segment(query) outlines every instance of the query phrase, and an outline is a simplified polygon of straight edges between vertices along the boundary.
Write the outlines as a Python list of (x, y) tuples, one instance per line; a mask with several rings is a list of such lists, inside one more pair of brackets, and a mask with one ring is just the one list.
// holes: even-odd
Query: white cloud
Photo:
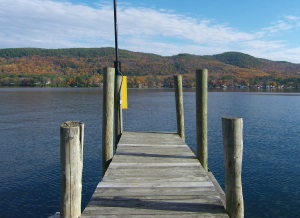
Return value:
[[(92, 45), (89, 41), (94, 42), (106, 40), (111, 41), (111, 36), (113, 33), (113, 22), (108, 18), (112, 16), (112, 12), (104, 7), (99, 9), (92, 8), (87, 6), (80, 5), (76, 5), (66, 2), (56, 2), (48, 0), (14, 0), (14, 2), (7, 0), (2, 0), (0, 3), (0, 26), (4, 28), (0, 33), (0, 47), (68, 47)], [(93, 46), (102, 46), (100, 45), (94, 44)]]
[[(205, 54), (213, 54), (228, 51), (240, 51), (261, 57), (268, 55), (272, 58), (279, 57), (281, 53), (286, 55), (282, 59), (293, 61), (295, 55), (300, 55), (300, 50), (289, 51), (287, 41), (275, 37), (280, 33), (297, 29), (300, 25), (300, 18), (292, 15), (286, 15), (280, 20), (267, 27), (255, 32), (244, 32), (230, 26), (207, 19), (200, 19), (182, 15), (170, 10), (136, 7), (129, 4), (119, 3), (118, 11), (120, 47), (130, 50), (155, 53), (163, 55), (172, 55), (180, 53)], [(97, 47), (114, 46), (113, 17), (113, 10), (111, 2), (103, 1), (93, 7), (83, 4), (76, 4), (66, 1), (42, 0), (13, 0), (0, 0), (0, 25), (2, 29), (0, 33), (0, 48), (17, 47), (35, 47), (50, 48), (73, 47)]]
[(121, 8), (120, 16), (121, 31), (123, 35), (150, 35), (170, 37), (170, 36), (191, 41), (197, 43), (214, 43), (223, 44), (230, 43), (242, 40), (248, 40), (253, 39), (254, 36), (250, 34), (237, 31), (225, 25), (214, 24), (208, 20), (201, 20), (199, 21), (193, 18), (179, 15), (169, 11), (158, 11), (153, 9), (139, 8), (134, 8), (130, 7), (128, 8)]

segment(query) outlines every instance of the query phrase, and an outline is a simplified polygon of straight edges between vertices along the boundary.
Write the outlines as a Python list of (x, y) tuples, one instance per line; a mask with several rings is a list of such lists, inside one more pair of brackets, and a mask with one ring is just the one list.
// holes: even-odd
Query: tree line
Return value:
[[(277, 62), (256, 58), (245, 54), (234, 52), (229, 52), (217, 55), (209, 56), (200, 56), (187, 54), (183, 54), (167, 57), (163, 57), (158, 55), (120, 50), (120, 58), (122, 61), (122, 73), (128, 76), (128, 87), (173, 87), (173, 75), (178, 74), (183, 74), (183, 85), (186, 87), (195, 87), (195, 69), (209, 69), (209, 83), (210, 87), (221, 87), (228, 86), (233, 87), (244, 86), (297, 87), (300, 83), (300, 65), (286, 62)], [(44, 49), (24, 48), (26, 49), (0, 49), (0, 86), (62, 87), (98, 87), (102, 85), (102, 72), (104, 67), (112, 67), (114, 59), (114, 48), (108, 48)]]

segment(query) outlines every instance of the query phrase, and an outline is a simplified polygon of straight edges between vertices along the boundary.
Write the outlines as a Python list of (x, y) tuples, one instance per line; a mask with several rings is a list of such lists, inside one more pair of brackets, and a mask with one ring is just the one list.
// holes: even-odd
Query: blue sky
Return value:
[[(262, 58), (300, 63), (300, 0), (272, 1), (268, 0), (253, 0), (249, 1), (233, 0), (228, 1), (220, 0), (205, 1), (201, 0), (117, 0), (118, 6), (119, 36), (119, 48), (133, 51), (153, 53), (166, 56), (182, 53), (187, 53), (199, 55), (210, 55), (230, 51), (238, 51)], [(98, 47), (114, 47), (113, 14), (113, 0), (0, 0), (0, 48), (36, 47), (43, 48)]]

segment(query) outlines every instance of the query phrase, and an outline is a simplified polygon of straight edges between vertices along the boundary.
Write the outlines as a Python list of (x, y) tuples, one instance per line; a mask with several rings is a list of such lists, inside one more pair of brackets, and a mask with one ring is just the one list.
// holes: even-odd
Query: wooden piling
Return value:
[(226, 209), (228, 213), (231, 218), (244, 218), (244, 206), (242, 188), (241, 174), (242, 168), (243, 141), (243, 122), (242, 118), (222, 118), (223, 139), (224, 151), (225, 173), (225, 182), (226, 204)]
[(114, 131), (114, 105), (115, 73), (115, 69), (113, 68), (104, 68), (103, 81), (103, 116), (102, 139), (102, 175), (104, 175), (112, 159), (113, 155), (113, 147), (114, 139), (113, 135)]
[(208, 73), (207, 69), (196, 70), (196, 120), (197, 142), (197, 156), (200, 162), (205, 170), (208, 171), (208, 159), (207, 138), (207, 79)]
[(61, 172), (61, 186), (60, 213), (60, 217), (65, 218), (78, 218), (81, 214), (81, 205), (82, 183), (83, 156), (84, 124), (77, 122), (66, 122), (60, 125), (60, 150)]
[(117, 145), (121, 137), (123, 129), (123, 125), (122, 108), (122, 97), (121, 99), (122, 93), (121, 94), (122, 84), (122, 76), (120, 75), (116, 75), (115, 78), (115, 117), (115, 139), (115, 149), (116, 151)]
[(184, 115), (183, 100), (182, 81), (182, 75), (175, 75), (174, 77), (175, 95), (176, 106), (177, 122), (177, 132), (180, 137), (185, 141), (185, 137), (184, 120)]

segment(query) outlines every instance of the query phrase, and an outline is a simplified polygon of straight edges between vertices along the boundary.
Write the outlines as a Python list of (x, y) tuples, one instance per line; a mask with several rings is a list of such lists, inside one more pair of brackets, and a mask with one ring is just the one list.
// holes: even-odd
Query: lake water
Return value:
[[(0, 217), (46, 217), (59, 211), (60, 184), (59, 135), (59, 125), (66, 121), (79, 121), (85, 123), (83, 190), (83, 207), (85, 207), (101, 177), (101, 149), (102, 89), (75, 89), (1, 88), (0, 93), (0, 200)], [(238, 116), (244, 119), (244, 138), (243, 171), (242, 175), (245, 207), (245, 217), (299, 217), (300, 211), (300, 145), (299, 141), (300, 133), (300, 93), (235, 92), (209, 92), (208, 115), (209, 168), (213, 172), (220, 184), (224, 189), (224, 173), (221, 116)], [(129, 109), (124, 112), (124, 131), (176, 131), (176, 124), (174, 92), (170, 89), (130, 89), (129, 94)], [(187, 89), (184, 94), (186, 137), (187, 144), (194, 150), (196, 138), (195, 125), (195, 92)]]

